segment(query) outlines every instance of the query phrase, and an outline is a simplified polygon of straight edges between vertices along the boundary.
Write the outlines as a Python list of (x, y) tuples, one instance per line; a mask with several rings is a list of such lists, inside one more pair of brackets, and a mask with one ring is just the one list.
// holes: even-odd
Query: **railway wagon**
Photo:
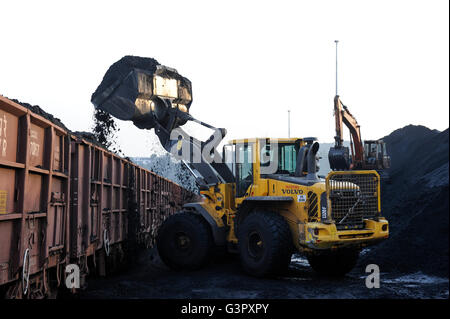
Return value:
[(87, 276), (91, 271), (103, 276), (122, 265), (141, 248), (153, 246), (158, 228), (163, 220), (181, 208), (183, 204), (197, 199), (197, 195), (166, 179), (108, 151), (82, 135), (72, 133), (44, 117), (19, 104), (0, 96), (0, 295), (7, 298), (36, 298), (55, 297), (58, 288), (65, 287), (68, 265), (75, 265), (79, 268), (81, 287), (85, 284)]

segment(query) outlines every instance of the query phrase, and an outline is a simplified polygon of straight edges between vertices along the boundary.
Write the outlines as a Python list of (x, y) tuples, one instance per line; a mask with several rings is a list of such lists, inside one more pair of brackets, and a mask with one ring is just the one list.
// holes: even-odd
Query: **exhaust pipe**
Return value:
[(317, 160), (316, 155), (318, 151), (320, 146), (318, 142), (314, 142), (309, 148), (307, 156), (307, 169), (308, 173), (306, 178), (309, 180), (318, 180), (317, 170), (316, 163), (317, 165)]
[(297, 156), (296, 166), (295, 175), (297, 177), (302, 177), (304, 176), (303, 171), (304, 173), (305, 161), (306, 155), (308, 151), (308, 146), (304, 146), (300, 148), (300, 149)]

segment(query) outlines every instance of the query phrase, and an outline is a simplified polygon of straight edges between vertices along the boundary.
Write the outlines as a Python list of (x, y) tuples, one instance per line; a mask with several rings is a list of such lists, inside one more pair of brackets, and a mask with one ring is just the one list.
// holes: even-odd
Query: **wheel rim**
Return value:
[(256, 231), (253, 231), (249, 233), (248, 238), (248, 252), (251, 257), (256, 260), (258, 260), (262, 258), (264, 251), (264, 245), (263, 240), (260, 234)]
[(189, 251), (191, 247), (192, 246), (190, 237), (185, 233), (183, 232), (177, 232), (174, 237), (174, 245), (177, 250), (184, 252)]

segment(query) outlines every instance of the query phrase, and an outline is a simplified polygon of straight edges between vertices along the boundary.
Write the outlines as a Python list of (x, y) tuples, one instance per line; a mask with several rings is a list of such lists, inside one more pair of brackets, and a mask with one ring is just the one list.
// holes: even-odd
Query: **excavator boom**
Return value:
[(343, 123), (346, 125), (350, 132), (351, 136), (351, 147), (352, 155), (356, 162), (363, 162), (363, 156), (364, 152), (363, 143), (361, 137), (360, 127), (356, 119), (350, 112), (346, 106), (341, 102), (338, 95), (336, 95), (334, 101), (334, 109), (336, 125), (336, 147), (343, 147)]
[[(330, 168), (333, 170), (374, 169), (381, 170), (389, 168), (390, 159), (385, 150), (384, 142), (380, 140), (376, 141), (369, 141), (363, 142), (361, 137), (360, 126), (355, 117), (351, 114), (349, 110), (341, 101), (337, 94), (334, 99), (334, 109), (336, 136), (335, 137), (335, 146), (330, 148), (329, 155)], [(344, 123), (350, 132), (350, 143), (351, 157), (349, 153), (349, 148), (343, 145), (343, 133)], [(375, 153), (371, 152), (374, 144), (376, 147)]]

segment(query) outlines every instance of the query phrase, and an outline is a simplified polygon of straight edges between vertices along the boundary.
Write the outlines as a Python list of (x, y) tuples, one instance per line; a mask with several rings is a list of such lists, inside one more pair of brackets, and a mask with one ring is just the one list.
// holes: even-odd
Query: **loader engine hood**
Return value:
[(155, 59), (133, 56), (125, 56), (111, 66), (105, 74), (101, 83), (92, 95), (91, 100), (95, 107), (104, 111), (121, 120), (130, 120), (140, 129), (149, 129), (162, 127), (169, 131), (186, 123), (189, 116), (189, 109), (192, 102), (192, 86), (190, 81), (181, 75), (174, 69), (159, 64)]

